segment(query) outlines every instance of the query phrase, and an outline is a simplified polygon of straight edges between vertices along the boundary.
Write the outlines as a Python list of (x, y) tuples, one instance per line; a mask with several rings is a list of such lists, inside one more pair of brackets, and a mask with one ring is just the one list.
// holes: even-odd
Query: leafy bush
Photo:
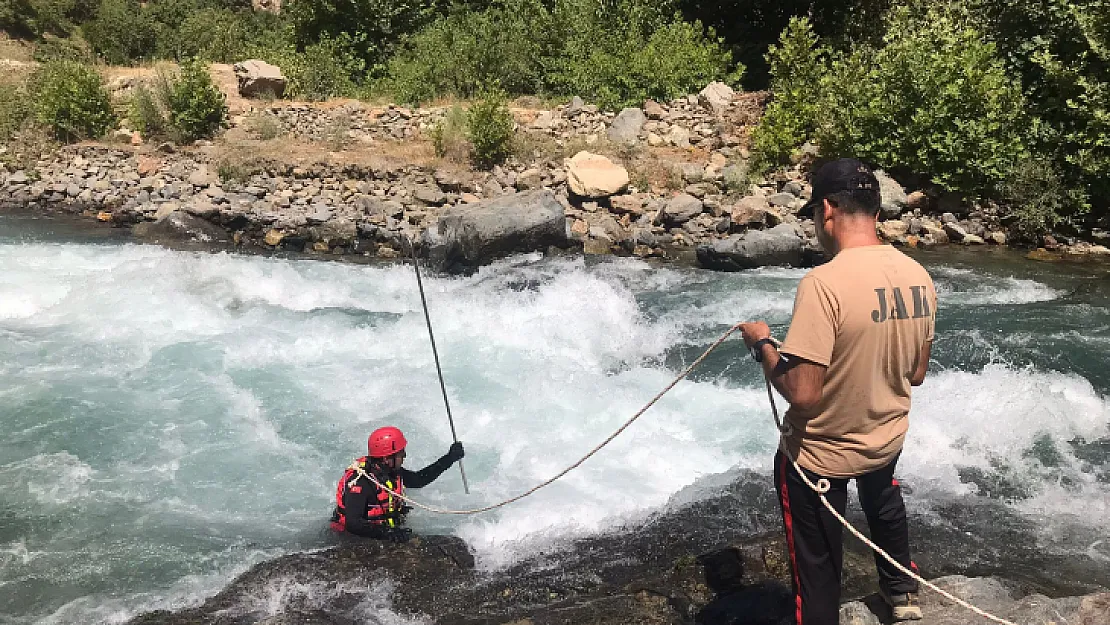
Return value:
[(775, 164), (786, 162), (793, 152), (813, 135), (816, 126), (822, 82), (827, 71), (826, 60), (829, 52), (818, 46), (817, 38), (807, 18), (793, 18), (783, 32), (778, 46), (771, 45), (767, 54), (767, 61), (771, 69), (773, 99), (766, 109), (760, 124), (752, 133), (752, 145), (755, 155), (754, 170), (765, 171)]
[(469, 157), (471, 149), (467, 131), (468, 120), (466, 111), (458, 104), (450, 108), (444, 118), (437, 122), (431, 132), (434, 149), (437, 156), (456, 162), (463, 162)]
[(851, 155), (888, 167), (929, 174), (941, 187), (966, 192), (988, 192), (994, 189), (1024, 154), (1024, 103), (1020, 86), (1007, 75), (993, 44), (984, 42), (982, 33), (969, 26), (961, 15), (934, 7), (919, 16), (907, 8), (894, 9), (883, 47), (873, 53), (865, 48), (838, 62), (824, 84), (827, 97), (821, 104), (823, 115), (816, 135), (826, 156)]
[(155, 48), (156, 24), (142, 11), (138, 0), (102, 0), (94, 19), (83, 26), (82, 31), (86, 40), (101, 57), (110, 64), (123, 65), (152, 55)]
[(32, 112), (28, 95), (23, 85), (17, 84), (0, 83), (0, 141), (7, 142), (20, 130), (31, 117)]
[(102, 136), (115, 125), (117, 120), (113, 111), (110, 98), (104, 87), (101, 76), (93, 69), (72, 61), (57, 61), (42, 66), (30, 78), (29, 89), (37, 120), (51, 129), (55, 137), (62, 141), (71, 141)]
[(435, 2), (425, 2), (421, 0), (296, 0), (283, 10), (292, 23), (298, 48), (305, 49), (325, 40), (340, 41), (346, 39), (351, 54), (367, 68), (374, 70), (383, 68), (393, 48), (433, 19), (439, 10)]
[(439, 19), (412, 38), (408, 45), (387, 66), (392, 90), (404, 102), (423, 102), (444, 95), (470, 97), (494, 85), (513, 95), (540, 93), (583, 96), (607, 108), (642, 104), (647, 97), (665, 100), (696, 91), (712, 80), (738, 81), (743, 70), (733, 64), (731, 54), (699, 23), (685, 23), (673, 13), (674, 3), (639, 0), (568, 0), (550, 5), (538, 0), (506, 0), (483, 11), (460, 11)]
[(199, 58), (213, 62), (233, 62), (240, 61), (247, 44), (249, 36), (243, 21), (238, 13), (226, 9), (206, 8), (189, 15), (180, 23), (161, 30), (158, 43), (158, 53), (160, 57), (176, 59)]
[(173, 81), (168, 100), (169, 117), (174, 130), (181, 140), (188, 141), (210, 137), (226, 125), (228, 113), (224, 95), (213, 82), (205, 64), (198, 60), (191, 60), (182, 64), (180, 74)]
[(40, 41), (36, 42), (33, 53), (34, 60), (40, 63), (65, 60), (83, 63), (90, 63), (94, 61), (94, 55), (87, 43), (78, 38), (61, 38), (46, 34)]
[(1019, 84), (1009, 78), (993, 46), (959, 14), (934, 5), (920, 13), (904, 6), (894, 9), (881, 48), (861, 44), (845, 54), (831, 55), (818, 48), (815, 39), (802, 22), (794, 22), (770, 58), (777, 93), (754, 138), (761, 159), (774, 164), (807, 138), (817, 138), (824, 157), (851, 155), (890, 169), (928, 174), (941, 187), (968, 193), (990, 193), (1008, 175), (1015, 163), (1025, 155), (1023, 100)]
[(421, 103), (442, 95), (471, 98), (487, 86), (497, 83), (510, 94), (533, 93), (543, 90), (543, 63), (550, 16), (538, 1), (522, 0), (513, 4), (512, 8), (495, 7), (483, 12), (460, 11), (438, 20), (414, 36), (408, 47), (397, 54), (390, 62), (388, 68), (388, 87), (396, 98), (402, 102)]
[(566, 94), (580, 94), (608, 109), (641, 105), (648, 98), (665, 101), (699, 90), (711, 81), (720, 79), (733, 84), (739, 83), (743, 67), (733, 68), (731, 53), (718, 44), (712, 31), (704, 32), (701, 23), (688, 24), (677, 19), (646, 35), (627, 28), (603, 35), (600, 40), (572, 39), (567, 49), (553, 62), (554, 70), (548, 78), (555, 92)]
[(1030, 240), (1065, 221), (1071, 216), (1083, 213), (1088, 209), (1083, 192), (1067, 186), (1062, 177), (1052, 164), (1044, 160), (1028, 159), (1018, 163), (1001, 186), (1002, 196), (1011, 207), (1011, 228), (1019, 237)]
[(495, 90), (487, 93), (468, 110), (467, 129), (470, 141), (473, 147), (473, 157), (476, 164), (481, 167), (491, 167), (502, 162), (510, 155), (515, 123), (503, 92)]
[[(142, 136), (148, 138), (161, 136), (167, 133), (169, 129), (169, 124), (166, 111), (168, 89), (164, 88), (159, 91), (153, 91), (144, 85), (139, 85), (133, 89), (129, 105), (128, 120), (134, 130), (138, 131)], [(164, 83), (168, 80), (163, 74), (157, 79)], [(158, 92), (163, 93), (162, 97), (156, 96)]]
[(71, 26), (71, 16), (78, 11), (78, 4), (73, 0), (4, 0), (0, 5), (0, 30), (20, 36), (37, 37), (47, 34), (65, 35)]

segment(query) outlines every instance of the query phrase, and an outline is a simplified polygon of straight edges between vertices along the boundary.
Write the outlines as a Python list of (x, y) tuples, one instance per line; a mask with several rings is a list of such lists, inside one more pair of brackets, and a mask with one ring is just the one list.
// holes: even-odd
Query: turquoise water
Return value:
[[(144, 610), (195, 604), (252, 563), (289, 551), (324, 547), (335, 541), (326, 529), (336, 479), (352, 458), (362, 455), (368, 431), (387, 422), (404, 428), (411, 442), (409, 463), (417, 468), (443, 454), (450, 441), (411, 268), (178, 252), (67, 230), (57, 223), (7, 219), (0, 228), (0, 623), (113, 623)], [(426, 288), (472, 486), (467, 497), (454, 471), (418, 494), (429, 503), (460, 508), (498, 501), (545, 479), (586, 452), (643, 404), (735, 320), (766, 317), (782, 335), (801, 270), (771, 269), (728, 275), (622, 259), (590, 260), (520, 256), (465, 278), (428, 278)], [(1102, 544), (1110, 517), (1107, 391), (1110, 386), (1110, 290), (1104, 268), (1040, 265), (980, 254), (922, 256), (939, 283), (940, 317), (932, 374), (917, 396), (903, 465), (917, 511), (953, 497), (982, 496), (997, 499), (1032, 522), (1044, 547), (1110, 563), (1110, 545)], [(490, 515), (461, 519), (415, 514), (416, 531), (454, 532), (474, 544), (480, 566), (493, 570), (553, 544), (643, 517), (704, 477), (749, 468), (768, 472), (775, 441), (759, 373), (737, 344), (728, 344), (595, 459), (535, 497)]]

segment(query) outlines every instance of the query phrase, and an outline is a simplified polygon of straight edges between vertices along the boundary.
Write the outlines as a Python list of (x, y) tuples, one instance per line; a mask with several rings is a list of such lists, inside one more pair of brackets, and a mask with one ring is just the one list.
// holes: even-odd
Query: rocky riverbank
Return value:
[[(428, 156), (430, 130), (447, 113), (447, 108), (370, 107), (357, 102), (337, 104), (254, 103), (239, 111), (224, 138), (191, 146), (153, 145), (83, 145), (64, 148), (27, 169), (0, 169), (0, 206), (75, 213), (112, 226), (132, 228), (138, 238), (176, 245), (189, 242), (254, 251), (393, 258), (406, 252), (409, 239), (442, 270), (467, 270), (506, 253), (562, 248), (591, 253), (691, 259), (710, 269), (735, 270), (768, 264), (809, 265), (819, 260), (812, 220), (798, 213), (810, 193), (805, 174), (815, 154), (803, 153), (797, 166), (756, 181), (747, 173), (747, 133), (758, 118), (765, 94), (735, 94), (723, 85), (710, 85), (700, 94), (665, 104), (651, 102), (611, 115), (578, 100), (552, 110), (517, 109), (518, 156), (488, 172)], [(910, 191), (880, 172), (883, 196), (882, 237), (898, 246), (927, 247), (950, 244), (1003, 246), (1012, 240), (996, 210), (973, 206), (927, 189)], [(1046, 239), (1047, 251), (1110, 255), (1110, 249), (1090, 242)]]
[[(746, 473), (713, 496), (696, 502), (677, 501), (649, 521), (548, 550), (502, 572), (478, 573), (468, 547), (457, 538), (430, 536), (399, 544), (351, 540), (319, 553), (290, 555), (258, 565), (195, 609), (147, 614), (132, 620), (130, 625), (247, 624), (345, 625), (370, 621), (367, 614), (386, 606), (396, 612), (442, 624), (714, 624), (792, 624), (793, 605), (776, 501), (765, 476)], [(915, 518), (913, 526), (921, 553), (917, 559), (926, 574), (942, 575), (939, 585), (1000, 615), (1026, 625), (1092, 625), (1110, 622), (1110, 593), (1098, 591), (1098, 581), (1070, 585), (1053, 576), (1054, 565), (1039, 561), (1040, 573), (1025, 574), (985, 544), (1003, 538), (998, 529), (972, 526), (982, 543), (958, 530), (942, 530), (935, 519)], [(870, 625), (888, 622), (888, 615), (875, 595), (873, 561), (858, 542), (849, 541), (844, 577), (846, 603), (841, 612), (845, 625)], [(979, 622), (968, 612), (926, 592), (923, 601), (928, 617), (921, 625), (952, 625)], [(949, 549), (960, 550), (966, 560), (947, 556)], [(982, 572), (989, 576), (969, 579), (961, 573)], [(1049, 598), (1079, 591), (1086, 596)], [(1005, 512), (993, 520), (1007, 526)]]

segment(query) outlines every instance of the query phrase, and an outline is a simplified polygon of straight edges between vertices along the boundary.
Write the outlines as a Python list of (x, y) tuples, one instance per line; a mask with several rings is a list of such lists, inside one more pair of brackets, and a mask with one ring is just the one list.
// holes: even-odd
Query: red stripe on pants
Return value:
[(788, 463), (784, 457), (781, 466), (781, 483), (780, 493), (788, 550), (794, 579), (796, 612), (796, 625), (802, 625), (802, 605), (801, 586), (795, 552), (793, 521), (790, 508), (787, 479), (786, 474)]

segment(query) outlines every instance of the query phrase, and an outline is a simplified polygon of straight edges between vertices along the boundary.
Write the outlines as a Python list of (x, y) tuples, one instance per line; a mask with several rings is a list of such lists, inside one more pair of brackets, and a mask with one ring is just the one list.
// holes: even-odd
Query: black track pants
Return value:
[[(798, 625), (838, 625), (843, 557), (842, 526), (825, 508), (817, 494), (803, 482), (790, 462), (780, 451), (775, 456), (775, 482), (782, 510), (792, 572), (795, 597), (795, 617)], [(897, 456), (889, 465), (856, 478), (858, 495), (869, 525), (872, 540), (904, 566), (911, 568), (907, 515), (899, 484), (894, 478)], [(900, 572), (876, 554), (876, 562), (881, 586), (893, 595), (917, 591), (917, 582)], [(843, 515), (846, 507), (848, 479), (829, 479), (831, 487), (825, 498)], [(803, 469), (815, 484), (822, 476)]]

